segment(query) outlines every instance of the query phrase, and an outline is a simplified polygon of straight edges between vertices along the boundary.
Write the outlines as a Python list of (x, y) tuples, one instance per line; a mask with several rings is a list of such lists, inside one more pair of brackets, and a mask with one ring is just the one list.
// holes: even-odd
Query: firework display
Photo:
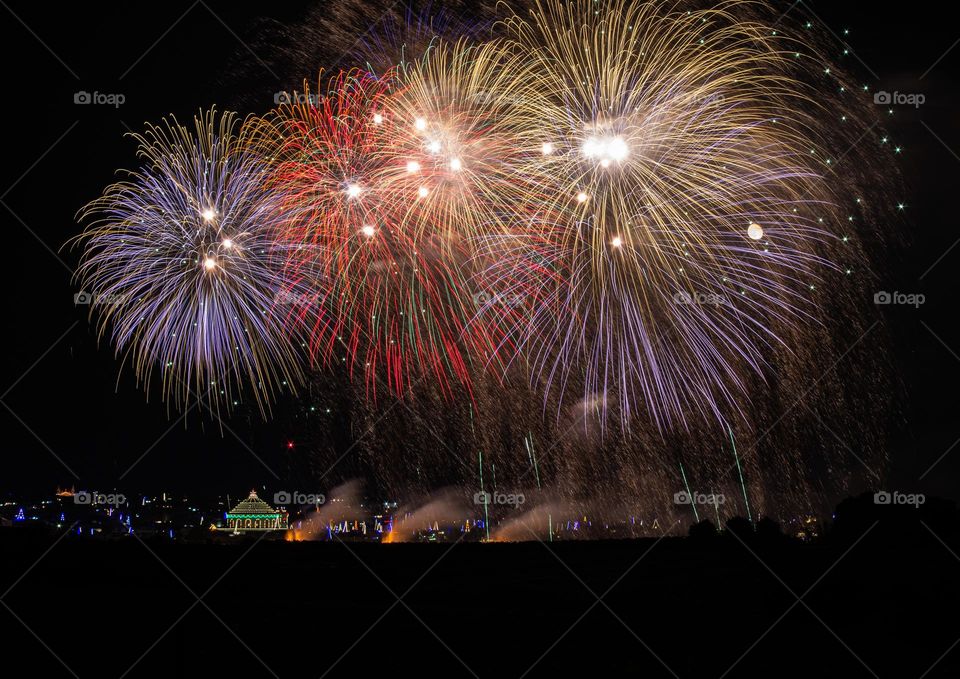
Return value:
[[(867, 266), (856, 232), (872, 207), (861, 203), (863, 177), (836, 167), (840, 160), (870, 162), (855, 146), (855, 135), (873, 126), (838, 123), (866, 118), (852, 84), (825, 65), (813, 42), (774, 27), (777, 15), (760, 2), (721, 2), (704, 10), (664, 3), (537, 0), (528, 7), (502, 8), (490, 31), (459, 34), (455, 20), (435, 34), (429, 22), (409, 26), (409, 46), (400, 20), (362, 40), (377, 57), (288, 96), (261, 119), (202, 116), (195, 136), (173, 122), (137, 136), (146, 165), (89, 206), (80, 279), (95, 296), (116, 295), (127, 302), (98, 308), (100, 327), (148, 385), (154, 370), (161, 370), (164, 395), (185, 407), (191, 392), (219, 394), (228, 405), (248, 386), (263, 409), (281, 382), (298, 383), (301, 370), (345, 371), (371, 403), (384, 391), (402, 397), (422, 383), (455, 411), (485, 418), (502, 384), (538, 397), (541, 409), (530, 420), (571, 418), (590, 428), (616, 422), (624, 436), (645, 426), (662, 436), (714, 426), (725, 440), (735, 423), (763, 419), (752, 404), (798, 376), (813, 355), (829, 356), (838, 334), (826, 331), (840, 299), (821, 299), (816, 291)], [(862, 321), (851, 313), (847, 331), (854, 333)]]
[(787, 340), (793, 325), (817, 322), (808, 287), (833, 266), (840, 236), (830, 228), (844, 220), (847, 208), (826, 177), (828, 113), (818, 105), (810, 88), (793, 76), (794, 51), (763, 24), (733, 18), (724, 6), (685, 13), (650, 3), (614, 3), (598, 13), (592, 3), (538, 3), (528, 17), (509, 18), (513, 48), (534, 64), (534, 85), (513, 106), (528, 113), (524, 141), (530, 150), (518, 172), (539, 189), (522, 197), (529, 217), (521, 233), (485, 234), (496, 269), (486, 268), (490, 287), (529, 300), (534, 313), (516, 318), (515, 308), (506, 309), (511, 337), (533, 366), (533, 380), (548, 389), (581, 390), (574, 397), (600, 396), (627, 424), (639, 406), (660, 426), (669, 428), (692, 413), (724, 419), (722, 404), (734, 405), (744, 394), (744, 375), (767, 368), (766, 345)]
[(146, 390), (159, 372), (161, 394), (179, 409), (201, 402), (216, 410), (230, 410), (248, 393), (262, 413), (284, 383), (294, 386), (303, 379), (297, 345), (273, 315), (279, 293), (285, 290), (282, 273), (285, 256), (276, 238), (277, 196), (266, 190), (270, 167), (259, 147), (270, 135), (255, 117), (241, 122), (234, 114), (210, 111), (197, 116), (192, 130), (171, 118), (134, 136), (145, 166), (107, 189), (104, 195), (84, 208), (83, 217), (92, 221), (82, 237), (85, 252), (76, 276), (93, 301), (90, 312), (97, 314), (99, 334), (107, 334), (120, 356), (129, 361)]
[[(466, 260), (455, 240), (441, 232), (437, 222), (429, 221), (420, 230), (410, 227), (408, 215), (418, 203), (445, 203), (438, 180), (426, 184), (415, 157), (395, 151), (398, 122), (387, 97), (399, 85), (391, 72), (379, 77), (355, 71), (335, 76), (325, 93), (315, 97), (306, 87), (298, 103), (281, 106), (273, 118), (283, 136), (273, 185), (285, 196), (280, 209), (280, 238), (288, 245), (287, 278), (292, 288), (316, 291), (306, 297), (290, 294), (290, 321), (306, 329), (311, 356), (323, 363), (346, 363), (351, 375), (362, 373), (372, 397), (382, 385), (402, 395), (412, 376), (420, 376), (420, 368), (445, 388), (451, 379), (468, 384), (469, 349), (478, 349), (466, 327), (473, 313), (470, 297), (463, 294), (466, 282), (459, 266)], [(417, 190), (425, 186), (435, 189), (422, 198)], [(401, 188), (396, 185), (406, 176), (414, 178)]]

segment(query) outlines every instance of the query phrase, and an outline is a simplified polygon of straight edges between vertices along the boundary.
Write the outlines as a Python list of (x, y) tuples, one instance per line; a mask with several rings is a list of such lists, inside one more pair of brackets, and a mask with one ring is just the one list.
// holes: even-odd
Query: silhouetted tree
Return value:
[(754, 534), (753, 525), (745, 518), (741, 516), (734, 516), (727, 520), (725, 526), (726, 532), (734, 535), (745, 541), (751, 539)]
[(717, 529), (714, 523), (708, 519), (704, 519), (692, 525), (689, 530), (689, 536), (694, 539), (708, 539), (717, 536)]

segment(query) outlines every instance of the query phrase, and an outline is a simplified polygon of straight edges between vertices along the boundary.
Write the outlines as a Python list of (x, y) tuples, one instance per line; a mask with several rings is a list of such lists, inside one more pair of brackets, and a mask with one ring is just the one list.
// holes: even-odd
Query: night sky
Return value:
[[(2, 379), (2, 493), (48, 492), (58, 485), (218, 494), (274, 480), (269, 467), (283, 474), (298, 449), (286, 447), (298, 434), (282, 426), (285, 401), (276, 406), (280, 417), (265, 425), (254, 412), (227, 420), (229, 431), (192, 411), (184, 421), (155, 396), (147, 403), (128, 369), (121, 372), (108, 343), (99, 345), (85, 307), (75, 307), (71, 273), (78, 255), (60, 247), (79, 230), (75, 213), (113, 180), (115, 169), (133, 166), (134, 144), (121, 135), (171, 112), (186, 121), (202, 106), (262, 114), (273, 105), (273, 92), (297, 86), (306, 73), (287, 72), (269, 57), (269, 27), (298, 22), (315, 3), (200, 3), (144, 5), (113, 2), (87, 5), (14, 2), (0, 9), (0, 43), (4, 66), (4, 161), (0, 166), (0, 215), (8, 245), (3, 287), (6, 348)], [(879, 308), (893, 343), (893, 355), (903, 395), (897, 399), (906, 434), (893, 443), (890, 486), (960, 499), (954, 480), (960, 467), (960, 448), (947, 452), (960, 438), (955, 387), (960, 377), (960, 334), (956, 318), (960, 234), (953, 204), (960, 167), (957, 79), (959, 54), (955, 24), (939, 17), (942, 4), (913, 2), (907, 12), (821, 2), (797, 4), (792, 10), (843, 34), (858, 58), (847, 64), (850, 71), (879, 90), (924, 94), (926, 101), (919, 109), (901, 106), (884, 123), (902, 149), (903, 196), (890, 196), (891, 203), (905, 203), (902, 244), (891, 248), (880, 289), (926, 295), (924, 306)], [(122, 106), (73, 104), (76, 91), (124, 94)], [(861, 376), (845, 374), (854, 390)]]

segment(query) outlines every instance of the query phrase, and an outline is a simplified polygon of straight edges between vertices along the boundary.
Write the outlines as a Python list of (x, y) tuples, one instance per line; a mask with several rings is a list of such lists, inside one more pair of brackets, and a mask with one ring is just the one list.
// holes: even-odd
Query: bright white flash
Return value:
[(601, 137), (595, 136), (587, 139), (584, 143), (582, 149), (584, 156), (589, 159), (596, 159), (605, 167), (609, 166), (612, 161), (621, 162), (629, 155), (629, 149), (627, 144), (622, 137)]

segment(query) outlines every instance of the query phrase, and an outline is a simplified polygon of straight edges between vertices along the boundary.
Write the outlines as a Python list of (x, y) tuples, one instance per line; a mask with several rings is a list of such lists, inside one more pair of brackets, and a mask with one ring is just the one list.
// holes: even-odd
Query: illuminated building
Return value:
[(288, 530), (288, 516), (286, 511), (274, 509), (256, 495), (256, 491), (252, 490), (247, 498), (239, 503), (230, 511), (226, 513), (227, 526), (221, 529), (237, 533), (260, 531)]

